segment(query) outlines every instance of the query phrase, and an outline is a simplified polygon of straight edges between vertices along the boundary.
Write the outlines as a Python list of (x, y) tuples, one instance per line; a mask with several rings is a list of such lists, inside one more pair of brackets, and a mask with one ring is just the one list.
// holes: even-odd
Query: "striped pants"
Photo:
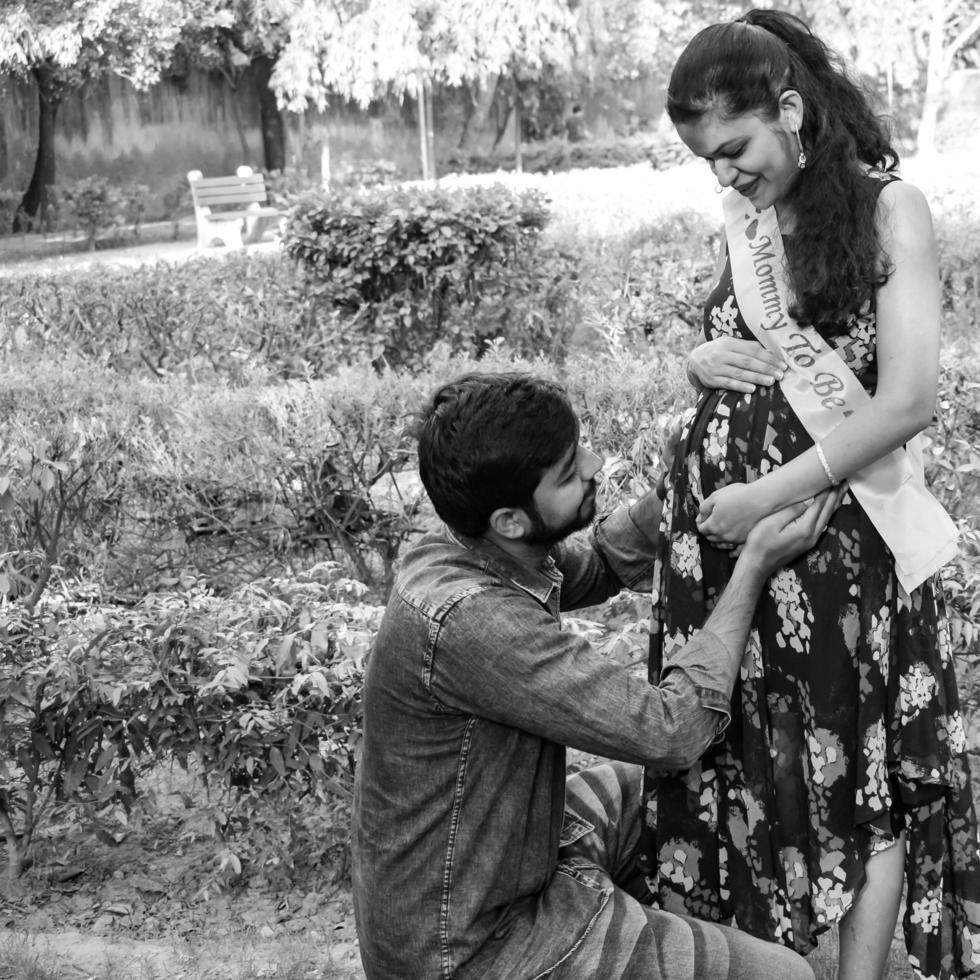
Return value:
[[(698, 980), (813, 980), (813, 972), (802, 957), (782, 946), (760, 940), (731, 928), (645, 907), (631, 895), (631, 881), (642, 886), (634, 862), (640, 827), (641, 768), (617, 762), (589, 769), (568, 778), (566, 796), (566, 825), (579, 828), (558, 851), (560, 864), (586, 876), (608, 892), (608, 899), (577, 946), (546, 975), (550, 980)], [(644, 885), (637, 893), (647, 893)]]

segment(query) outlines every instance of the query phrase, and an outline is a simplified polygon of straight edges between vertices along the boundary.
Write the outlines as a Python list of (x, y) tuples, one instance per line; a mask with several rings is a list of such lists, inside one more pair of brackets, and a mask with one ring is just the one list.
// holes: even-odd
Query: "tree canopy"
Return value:
[(21, 204), (21, 212), (32, 221), (39, 212), (44, 220), (48, 204), (48, 189), (55, 182), (54, 125), (58, 107), (66, 91), (107, 73), (115, 73), (142, 89), (159, 80), (170, 59), (184, 21), (193, 4), (183, 0), (1, 0), (0, 5), (0, 72), (33, 78), (38, 88), (40, 112), (38, 147), (32, 180)]

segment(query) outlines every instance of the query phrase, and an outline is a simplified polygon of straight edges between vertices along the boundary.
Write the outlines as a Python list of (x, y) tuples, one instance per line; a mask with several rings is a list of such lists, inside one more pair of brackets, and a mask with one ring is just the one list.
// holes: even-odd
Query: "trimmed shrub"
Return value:
[(336, 331), (335, 342), (339, 358), (346, 363), (367, 360), (380, 367), (420, 367), (434, 346), (442, 344), (452, 352), (478, 353), (487, 341), (503, 336), (517, 350), (561, 352), (567, 332), (565, 317), (574, 270), (573, 260), (543, 245), (540, 235), (548, 220), (546, 199), (534, 190), (513, 193), (497, 185), (448, 190), (431, 186), (334, 194), (300, 203), (292, 214), (285, 235), (285, 251), (304, 266), (310, 294), (344, 321), (345, 331)]
[(257, 376), (303, 377), (328, 371), (335, 363), (329, 337), (308, 298), (296, 266), (281, 256), (243, 253), (221, 260), (203, 257), (186, 263), (148, 265), (132, 269), (103, 268), (44, 276), (0, 278), (0, 304), (8, 314), (0, 328), (0, 350), (11, 357), (58, 359), (72, 353), (124, 375), (162, 380), (181, 378), (194, 382), (253, 383)]

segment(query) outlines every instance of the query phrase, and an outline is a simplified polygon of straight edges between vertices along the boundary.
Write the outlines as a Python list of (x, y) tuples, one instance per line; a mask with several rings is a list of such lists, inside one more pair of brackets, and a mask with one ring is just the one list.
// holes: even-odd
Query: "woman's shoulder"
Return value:
[(892, 208), (910, 208), (914, 210), (929, 209), (924, 193), (918, 186), (909, 182), (894, 174), (887, 173), (883, 175), (884, 179), (870, 176), (874, 171), (869, 171), (867, 175), (870, 179), (879, 181), (877, 195), (880, 210), (883, 203)]
[(883, 183), (877, 197), (875, 219), (880, 229), (887, 232), (889, 237), (894, 240), (908, 239), (913, 240), (923, 235), (933, 236), (933, 230), (931, 210), (923, 191), (916, 186), (893, 175), (888, 175), (893, 178)]

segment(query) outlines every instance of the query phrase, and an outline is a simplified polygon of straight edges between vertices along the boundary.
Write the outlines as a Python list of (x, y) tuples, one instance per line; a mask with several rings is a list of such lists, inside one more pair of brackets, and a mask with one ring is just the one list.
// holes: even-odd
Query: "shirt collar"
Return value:
[(505, 579), (532, 596), (542, 604), (546, 604), (553, 591), (560, 587), (563, 578), (551, 553), (538, 568), (534, 568), (522, 562), (492, 542), (482, 537), (472, 537), (458, 533), (446, 526), (445, 533), (451, 541), (463, 548), (479, 561), (485, 571)]

